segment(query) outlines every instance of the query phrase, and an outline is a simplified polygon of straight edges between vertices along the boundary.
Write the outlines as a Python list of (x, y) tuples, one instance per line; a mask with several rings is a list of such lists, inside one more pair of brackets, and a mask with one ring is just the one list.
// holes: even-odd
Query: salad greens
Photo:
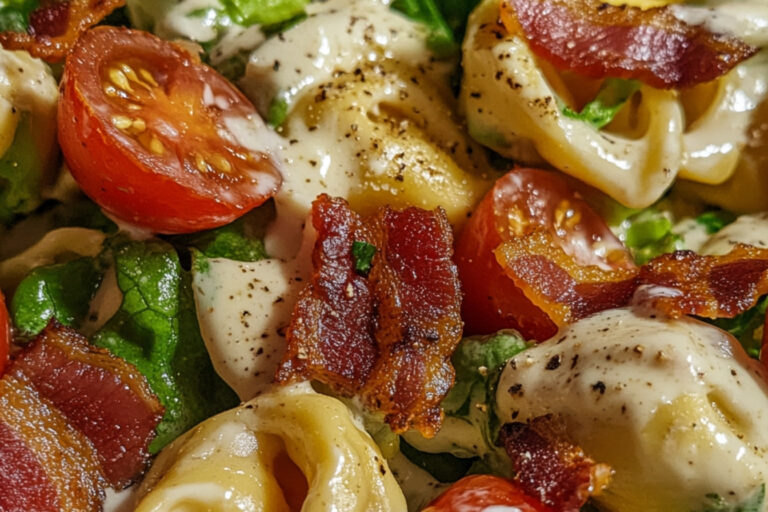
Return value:
[(309, 0), (221, 0), (228, 14), (235, 23), (246, 26), (255, 25), (271, 25), (280, 23), (293, 18), (303, 13), (305, 7), (309, 2)]
[(636, 263), (641, 265), (662, 254), (674, 251), (681, 248), (680, 243), (681, 237), (672, 231), (673, 226), (672, 222), (664, 212), (651, 207), (633, 215), (626, 219), (623, 224), (625, 228), (624, 235), (624, 242), (631, 251)]
[[(400, 449), (407, 458), (429, 472), (439, 481), (445, 482), (448, 474), (442, 467), (449, 455), (457, 459), (454, 463), (457, 470), (450, 474), (455, 480), (468, 473), (491, 473), (508, 477), (512, 471), (509, 459), (504, 450), (496, 445), (500, 421), (494, 408), (496, 389), (501, 372), (507, 361), (530, 346), (515, 330), (503, 330), (491, 335), (467, 337), (461, 341), (451, 359), (456, 372), (456, 379), (453, 387), (442, 403), (445, 414), (443, 427), (436, 437), (426, 442), (419, 434), (407, 432), (404, 437), (408, 447)], [(440, 453), (442, 458), (429, 457), (423, 454), (429, 453)]]
[(31, 131), (29, 115), (22, 114), (15, 133), (13, 142), (6, 152), (0, 158), (0, 223), (9, 223), (19, 214), (30, 213), (40, 204), (43, 178), (46, 164), (43, 160), (40, 150), (35, 143), (35, 134)]
[(0, 3), (0, 31), (12, 31), (21, 32), (26, 31), (29, 24), (29, 15), (39, 4), (39, 0), (2, 0)]
[(43, 330), (52, 317), (61, 323), (76, 329), (81, 326), (87, 315), (91, 301), (101, 283), (103, 274), (98, 261), (94, 258), (85, 257), (63, 263), (35, 268), (21, 281), (14, 294), (10, 306), (10, 314), (16, 327), (22, 336), (31, 337)]
[(234, 393), (215, 373), (201, 336), (195, 313), (189, 274), (182, 269), (178, 256), (171, 246), (162, 242), (115, 242), (112, 247), (118, 285), (123, 294), (123, 301), (117, 313), (91, 338), (94, 344), (105, 348), (135, 365), (145, 377), (165, 408), (165, 414), (157, 429), (157, 436), (150, 446), (150, 451), (155, 453), (189, 428), (211, 415), (236, 405), (238, 401)]
[(601, 87), (595, 99), (588, 103), (578, 112), (567, 106), (562, 106), (562, 113), (569, 117), (583, 121), (591, 125), (598, 130), (609, 124), (629, 99), (640, 88), (640, 82), (632, 80), (627, 80), (611, 78), (606, 80)]

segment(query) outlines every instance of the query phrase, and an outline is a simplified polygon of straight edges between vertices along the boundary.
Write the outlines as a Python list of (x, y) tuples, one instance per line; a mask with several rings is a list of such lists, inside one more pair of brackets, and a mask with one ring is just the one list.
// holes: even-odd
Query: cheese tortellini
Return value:
[[(371, 438), (356, 426), (346, 407), (337, 399), (314, 393), (309, 387), (297, 386), (261, 396), (234, 409), (210, 418), (177, 440), (161, 453), (139, 489), (137, 512), (205, 511), (220, 512), (281, 512), (295, 509), (306, 492), (301, 511), (308, 512), (343, 510), (347, 512), (399, 512), (407, 509), (404, 497), (384, 459)], [(302, 473), (307, 485), (302, 485)]]
[[(308, 6), (309, 18), (276, 38), (269, 39), (252, 54), (241, 87), (269, 119), (277, 108), (288, 112), (278, 131), (282, 138), (280, 150), (287, 170), (280, 192), (276, 196), (277, 220), (266, 239), (268, 253), (280, 257), (291, 258), (298, 248), (300, 228), (312, 202), (321, 192), (348, 198), (353, 208), (365, 214), (384, 204), (400, 207), (410, 205), (431, 209), (442, 205), (453, 224), (460, 224), (491, 183), (485, 153), (465, 133), (453, 106), (454, 100), (448, 87), (451, 62), (439, 62), (428, 48), (425, 28), (389, 8), (389, 3), (377, 0), (333, 0)], [(285, 244), (286, 232), (297, 234), (291, 244)]]
[(479, 141), (506, 156), (528, 164), (547, 163), (603, 191), (626, 206), (643, 208), (657, 201), (678, 177), (700, 183), (719, 184), (729, 179), (738, 168), (742, 151), (749, 139), (749, 130), (756, 109), (768, 91), (768, 67), (763, 55), (744, 62), (722, 78), (686, 91), (666, 91), (643, 86), (606, 129), (598, 130), (584, 122), (564, 115), (562, 109), (575, 103), (572, 93), (575, 89), (595, 90), (591, 81), (573, 76), (561, 76), (547, 63), (538, 59), (529, 48), (522, 34), (508, 34), (497, 24), (499, 0), (485, 0), (472, 16), (464, 46), (464, 80), (461, 97), (471, 133)]
[(702, 510), (707, 503), (707, 495), (717, 494), (730, 506), (746, 502), (760, 492), (768, 477), (768, 399), (764, 371), (758, 361), (750, 360), (737, 341), (719, 329), (686, 317), (675, 320), (660, 318), (658, 313), (637, 308), (605, 311), (564, 328), (555, 337), (512, 358), (503, 371), (497, 393), (498, 408), (502, 421), (525, 421), (551, 412), (563, 418), (570, 436), (595, 460), (609, 464), (615, 471), (611, 484), (596, 500), (608, 510), (670, 512)]

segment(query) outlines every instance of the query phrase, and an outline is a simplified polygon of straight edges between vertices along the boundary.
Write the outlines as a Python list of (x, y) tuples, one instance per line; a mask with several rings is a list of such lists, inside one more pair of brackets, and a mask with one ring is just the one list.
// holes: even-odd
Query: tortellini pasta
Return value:
[[(289, 113), (277, 132), (282, 136), (281, 151), (287, 171), (281, 191), (276, 195), (277, 221), (265, 240), (269, 254), (290, 259), (298, 249), (300, 228), (315, 197), (321, 192), (349, 198), (352, 207), (365, 214), (386, 203), (395, 206), (413, 205), (430, 209), (442, 205), (453, 224), (460, 224), (491, 183), (485, 153), (468, 138), (452, 106), (453, 99), (447, 86), (450, 63), (440, 63), (427, 48), (427, 35), (422, 26), (391, 10), (386, 3), (374, 0), (352, 2), (337, 0), (313, 6), (309, 19), (284, 33), (281, 38), (270, 39), (254, 52), (241, 85), (265, 115), (276, 102)], [(287, 232), (297, 235), (286, 244)]]
[(207, 420), (177, 440), (160, 454), (139, 490), (136, 512), (194, 510), (252, 512), (279, 512), (294, 509), (306, 493), (301, 510), (307, 512), (342, 510), (346, 512), (399, 512), (407, 509), (404, 497), (384, 459), (370, 437), (357, 427), (345, 406), (336, 399), (315, 393), (305, 384), (260, 397)]
[(605, 311), (566, 327), (553, 338), (518, 355), (504, 368), (496, 395), (501, 421), (523, 421), (553, 412), (564, 419), (569, 435), (595, 460), (609, 464), (615, 472), (610, 486), (596, 500), (608, 510), (674, 512), (704, 509), (709, 495), (716, 493), (730, 506), (747, 501), (761, 490), (768, 477), (768, 400), (764, 371), (758, 362), (750, 359), (735, 339), (714, 327), (689, 318), (663, 319), (658, 312), (636, 308)]
[(479, 141), (506, 156), (528, 164), (547, 163), (603, 191), (626, 206), (643, 208), (660, 198), (678, 176), (701, 183), (716, 184), (726, 181), (735, 172), (748, 137), (755, 110), (768, 91), (768, 69), (763, 58), (755, 58), (738, 66), (726, 76), (688, 91), (665, 91), (643, 86), (606, 129), (600, 130), (563, 114), (563, 105), (573, 107), (574, 102), (568, 81), (575, 81), (579, 89), (594, 90), (590, 81), (574, 77), (564, 77), (532, 53), (522, 34), (507, 34), (496, 24), (499, 0), (485, 0), (472, 16), (464, 46), (464, 79), (461, 98), (472, 135)]

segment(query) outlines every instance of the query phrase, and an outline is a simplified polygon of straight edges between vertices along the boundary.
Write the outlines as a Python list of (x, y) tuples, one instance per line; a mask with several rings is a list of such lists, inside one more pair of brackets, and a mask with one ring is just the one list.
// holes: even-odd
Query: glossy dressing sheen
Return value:
[(610, 464), (615, 472), (611, 485), (597, 500), (609, 510), (674, 512), (700, 510), (708, 503), (706, 494), (717, 493), (729, 503), (738, 505), (753, 496), (768, 477), (768, 398), (762, 367), (749, 358), (733, 338), (716, 328), (688, 318), (675, 320), (659, 318), (654, 312), (637, 309), (608, 310), (568, 326), (551, 339), (514, 357), (505, 367), (498, 387), (497, 400), (502, 421), (522, 421), (549, 413), (560, 415), (566, 422), (569, 435), (595, 460)]

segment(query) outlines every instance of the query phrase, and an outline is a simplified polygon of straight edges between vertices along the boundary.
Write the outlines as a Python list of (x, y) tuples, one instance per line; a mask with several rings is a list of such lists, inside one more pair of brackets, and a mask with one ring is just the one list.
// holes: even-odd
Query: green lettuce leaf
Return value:
[(705, 227), (707, 234), (715, 234), (727, 225), (735, 221), (738, 215), (722, 210), (715, 210), (706, 212), (700, 215), (695, 219), (697, 223)]
[(18, 215), (29, 213), (39, 206), (41, 199), (41, 192), (45, 165), (40, 155), (40, 150), (35, 143), (35, 136), (31, 130), (28, 114), (22, 114), (15, 133), (13, 142), (6, 152), (0, 159), (0, 222), (7, 224)]
[(238, 261), (251, 262), (260, 260), (268, 257), (262, 240), (264, 228), (271, 213), (268, 207), (262, 207), (257, 211), (253, 211), (227, 225), (217, 228), (186, 235), (168, 237), (168, 240), (182, 252), (188, 249), (196, 249), (203, 256), (209, 258), (225, 258)]
[(165, 414), (157, 429), (157, 436), (150, 446), (150, 452), (155, 453), (178, 436), (207, 417), (237, 404), (238, 400), (235, 394), (215, 373), (199, 331), (191, 287), (191, 276), (182, 269), (176, 250), (165, 242), (116, 242), (112, 248), (119, 287), (123, 294), (123, 301), (119, 310), (92, 339), (93, 344), (106, 348), (135, 365), (145, 377), (165, 408)]
[(455, 38), (454, 33), (448, 25), (436, 1), (434, 0), (395, 0), (391, 5), (392, 8), (401, 12), (411, 19), (419, 22), (425, 25), (428, 31), (428, 37), (427, 42), (430, 49), (438, 56), (446, 56), (454, 54), (458, 52), (459, 46)]
[(261, 25), (274, 25), (291, 19), (302, 14), (309, 0), (221, 0), (232, 19), (237, 23), (244, 26), (248, 26), (256, 24)]
[(581, 111), (577, 112), (566, 106), (562, 107), (562, 113), (568, 117), (583, 121), (591, 125), (597, 129), (600, 129), (610, 123), (629, 98), (640, 88), (640, 82), (632, 80), (614, 79), (607, 79), (600, 89), (595, 99), (585, 105)]
[(12, 298), (10, 310), (14, 325), (22, 336), (31, 337), (39, 333), (47, 324), (50, 319), (54, 318), (63, 324), (78, 329), (85, 319), (89, 309), (89, 305), (102, 280), (102, 271), (96, 259), (85, 257), (64, 263), (40, 267), (33, 270), (21, 281)]
[(29, 15), (39, 4), (39, 0), (2, 0), (0, 3), (0, 31), (6, 31), (25, 32), (29, 24)]
[(754, 358), (759, 358), (762, 341), (762, 328), (764, 324), (768, 302), (768, 296), (763, 296), (752, 308), (732, 318), (706, 319), (701, 319), (717, 326), (733, 335), (742, 345), (747, 353)]
[(435, 453), (446, 453), (463, 460), (460, 465), (457, 461), (455, 470), (461, 469), (464, 473), (490, 473), (510, 477), (511, 466), (504, 450), (495, 444), (500, 426), (500, 421), (494, 408), (496, 389), (501, 372), (509, 359), (524, 350), (529, 346), (515, 330), (505, 330), (489, 336), (476, 336), (463, 339), (452, 356), (452, 362), (456, 371), (455, 384), (442, 403), (445, 414), (443, 426), (435, 438), (426, 440), (417, 433), (406, 433), (404, 438), (410, 446), (422, 452)]
[(624, 244), (630, 249), (636, 263), (641, 265), (662, 254), (672, 252), (680, 248), (681, 242), (681, 237), (672, 231), (673, 225), (670, 219), (661, 211), (650, 207), (628, 217), (622, 224)]

